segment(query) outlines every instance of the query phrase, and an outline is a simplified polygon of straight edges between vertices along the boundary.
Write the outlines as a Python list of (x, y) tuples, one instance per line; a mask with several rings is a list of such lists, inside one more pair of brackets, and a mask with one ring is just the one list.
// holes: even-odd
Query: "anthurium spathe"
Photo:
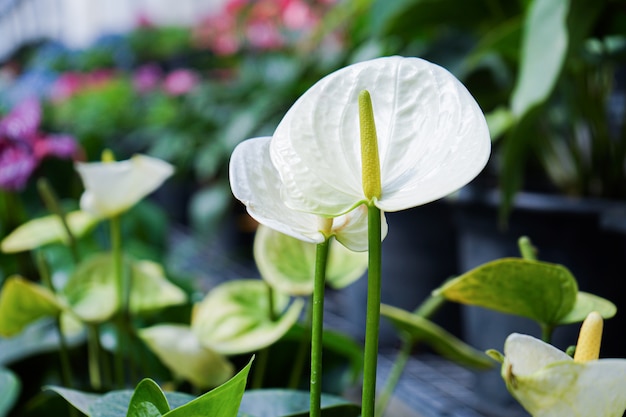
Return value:
[(76, 163), (75, 167), (80, 175), (85, 186), (85, 190), (80, 200), (81, 209), (101, 217), (108, 218), (113, 217), (127, 210), (158, 188), (167, 179), (173, 174), (174, 170), (172, 165), (162, 160), (144, 155), (135, 155), (128, 160), (109, 162)]
[[(489, 157), (491, 145), (487, 125), (481, 109), (466, 88), (447, 70), (421, 59), (394, 56), (381, 58), (350, 65), (323, 78), (300, 97), (290, 109), (278, 126), (272, 138), (270, 149), (271, 158), (283, 184), (282, 198), (290, 208), (326, 216), (335, 216), (348, 212), (363, 203), (374, 204), (383, 211), (398, 211), (430, 202), (452, 193), (473, 179), (484, 167)], [(359, 112), (359, 95), (364, 91), (370, 91), (380, 164), (380, 194), (374, 199), (366, 196), (363, 190)]]
[(583, 362), (578, 362), (555, 347), (531, 336), (514, 333), (508, 337), (505, 343), (502, 370), (502, 375), (510, 392), (534, 417), (621, 417), (626, 409), (626, 359), (599, 359)]
[[(286, 206), (281, 199), (281, 183), (277, 172), (271, 162), (269, 154), (271, 137), (260, 137), (247, 140), (239, 144), (235, 149), (231, 157), (229, 169), (230, 182), (232, 191), (235, 197), (244, 203), (249, 214), (260, 223), (280, 232), (306, 242), (315, 243), (321, 243), (331, 236), (335, 236), (338, 241), (348, 248), (355, 251), (367, 251), (367, 210), (364, 205), (345, 215), (332, 219), (327, 219), (314, 214), (293, 210)], [(387, 228), (383, 216), (382, 221), (383, 226), (382, 237), (386, 235)]]

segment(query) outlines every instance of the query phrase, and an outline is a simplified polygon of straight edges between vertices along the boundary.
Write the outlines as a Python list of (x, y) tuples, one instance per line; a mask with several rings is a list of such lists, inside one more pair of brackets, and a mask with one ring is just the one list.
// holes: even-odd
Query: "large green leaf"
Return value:
[(20, 333), (24, 328), (35, 321), (44, 317), (49, 317), (58, 315), (61, 311), (63, 307), (54, 294), (48, 289), (38, 284), (26, 280), (19, 276), (11, 276), (5, 283), (0, 294), (0, 335), (7, 337)]
[[(310, 404), (310, 394), (307, 392), (282, 389), (261, 389), (246, 391), (241, 402), (240, 412), (250, 416), (259, 417), (308, 416)], [(322, 416), (329, 417), (334, 415), (346, 417), (356, 417), (360, 415), (360, 407), (355, 405), (340, 397), (324, 394), (321, 396)], [(339, 412), (343, 414), (332, 414)]]
[(419, 315), (385, 304), (381, 304), (381, 315), (391, 321), (395, 327), (407, 333), (413, 341), (425, 343), (442, 356), (465, 366), (471, 366), (476, 368), (485, 369), (489, 368), (493, 366), (493, 361), (483, 352), (475, 349), (457, 338), (436, 324)]
[(141, 381), (136, 387), (128, 407), (127, 417), (159, 417), (171, 410), (170, 406), (162, 390), (153, 380), (146, 378)]
[[(303, 300), (297, 299), (288, 307), (289, 297), (274, 291), (262, 280), (236, 280), (226, 282), (214, 288), (196, 308), (193, 316), (191, 325), (202, 345), (225, 355), (253, 352), (268, 346), (272, 344), (283, 336), (294, 324), (297, 320), (303, 307)], [(270, 313), (270, 295), (275, 312)]]
[(146, 260), (132, 262), (131, 272), (132, 274), (131, 278), (130, 309), (133, 313), (156, 310), (169, 306), (183, 304), (187, 301), (187, 297), (184, 291), (167, 280), (163, 268), (160, 264)]
[(579, 291), (576, 297), (576, 301), (573, 308), (563, 317), (559, 320), (558, 324), (562, 325), (580, 322), (584, 321), (588, 314), (594, 311), (597, 312), (605, 319), (613, 317), (617, 312), (617, 307), (610, 301), (601, 297), (585, 292)]
[(20, 381), (14, 373), (9, 370), (4, 368), (0, 368), (0, 417), (7, 416), (13, 406), (19, 395), (21, 387)]
[(554, 325), (570, 312), (574, 306), (578, 290), (577, 282), (568, 269), (557, 264), (514, 258), (505, 258), (484, 264), (444, 284), (436, 293), (456, 302), (484, 307), (506, 313), (527, 317), (543, 324)]
[(201, 345), (195, 334), (191, 330), (189, 326), (172, 324), (163, 324), (140, 330), (139, 334), (142, 339), (172, 373), (188, 380), (199, 388), (211, 388), (223, 383), (234, 374), (234, 367), (225, 357)]
[[(254, 255), (257, 266), (263, 278), (279, 291), (293, 295), (310, 295), (313, 291), (315, 268), (316, 244), (303, 241), (284, 234), (267, 227), (260, 226), (255, 235), (254, 248)], [(366, 252), (354, 252), (347, 249), (333, 239), (330, 244), (326, 274), (326, 281), (332, 288), (343, 288), (361, 277), (367, 268), (368, 257)]]
[[(35, 249), (41, 246), (52, 243), (59, 242), (68, 243), (68, 237), (65, 229), (60, 219), (57, 215), (49, 215), (43, 217), (31, 220), (19, 226), (3, 239), (0, 245), (0, 249), (6, 253), (12, 253)], [(78, 210), (68, 213), (66, 217), (66, 221), (74, 236), (80, 237), (90, 230), (98, 223), (99, 219), (92, 215), (86, 212)]]
[(570, 0), (534, 0), (527, 12), (524, 28), (522, 44), (522, 53), (518, 78), (511, 100), (511, 107), (514, 114), (519, 117), (525, 114), (527, 110), (544, 101), (552, 91), (561, 71), (568, 47), (568, 34), (566, 22), (570, 4)]

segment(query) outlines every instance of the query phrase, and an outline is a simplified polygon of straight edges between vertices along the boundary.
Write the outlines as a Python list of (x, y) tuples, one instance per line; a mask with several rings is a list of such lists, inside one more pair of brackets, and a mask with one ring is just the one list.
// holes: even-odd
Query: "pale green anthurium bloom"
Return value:
[(81, 209), (100, 217), (107, 218), (114, 217), (129, 209), (145, 197), (161, 186), (163, 182), (173, 174), (174, 170), (172, 165), (162, 160), (144, 155), (136, 155), (127, 160), (110, 162), (92, 162), (86, 163), (76, 162), (75, 167), (82, 179), (85, 189), (80, 201)]
[[(322, 231), (326, 228), (327, 219), (314, 214), (291, 209), (285, 205), (281, 197), (281, 181), (269, 157), (271, 137), (260, 137), (247, 140), (239, 144), (232, 153), (229, 168), (229, 174), (232, 194), (245, 205), (249, 214), (258, 222), (282, 233), (303, 241), (313, 243), (321, 243), (331, 236), (348, 248), (354, 251), (366, 251), (368, 247), (367, 238), (368, 229), (367, 210), (366, 206), (361, 206), (346, 214), (333, 219), (329, 230)], [(383, 214), (382, 221), (382, 239), (387, 235), (387, 225)]]
[[(253, 249), (255, 262), (263, 279), (278, 291), (295, 296), (307, 296), (313, 294), (316, 263), (316, 245), (284, 234), (261, 224), (256, 232)], [(332, 239), (329, 244), (328, 262), (326, 268), (325, 282), (331, 287), (337, 289), (344, 288), (358, 279), (365, 273), (368, 265), (368, 253), (352, 251)]]
[[(51, 243), (60, 242), (66, 243), (70, 240), (59, 216), (53, 214), (31, 220), (22, 224), (15, 229), (0, 242), (0, 249), (5, 253), (14, 253), (34, 249)], [(65, 218), (69, 228), (75, 237), (81, 237), (90, 230), (98, 223), (99, 219), (88, 212), (77, 210), (67, 213)]]
[[(283, 184), (282, 197), (288, 207), (324, 216), (335, 216), (348, 212), (363, 203), (374, 204), (383, 211), (393, 212), (421, 205), (441, 198), (457, 190), (473, 179), (485, 166), (489, 157), (491, 145), (488, 128), (483, 113), (467, 89), (447, 70), (421, 59), (394, 56), (375, 59), (347, 66), (321, 79), (298, 99), (285, 115), (272, 137), (270, 155)], [(370, 92), (378, 141), (380, 168), (381, 195), (369, 202), (363, 190), (358, 96), (364, 89)]]
[[(553, 346), (531, 336), (514, 333), (509, 336), (505, 342), (503, 363), (501, 372), (509, 391), (533, 417), (621, 417), (626, 409), (626, 359), (601, 359), (584, 362), (576, 362), (568, 355)], [(490, 350), (492, 356), (501, 358), (501, 354)]]

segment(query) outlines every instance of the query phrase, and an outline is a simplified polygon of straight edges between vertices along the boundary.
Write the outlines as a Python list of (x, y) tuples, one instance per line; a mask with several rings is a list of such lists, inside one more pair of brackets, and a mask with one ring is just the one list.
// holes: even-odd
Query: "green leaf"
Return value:
[(617, 312), (617, 307), (610, 301), (601, 297), (588, 293), (579, 291), (577, 294), (576, 301), (573, 308), (564, 317), (559, 320), (558, 324), (562, 325), (580, 322), (584, 321), (588, 314), (594, 311), (598, 312), (604, 319), (612, 318)]
[(506, 313), (527, 317), (543, 324), (554, 325), (570, 312), (575, 303), (578, 287), (575, 279), (567, 268), (557, 264), (514, 258), (505, 258), (484, 264), (444, 284), (436, 293), (452, 301), (483, 307)]
[[(303, 241), (276, 231), (268, 227), (260, 226), (256, 233), (254, 243), (254, 255), (257, 266), (263, 279), (279, 291), (296, 296), (312, 294), (314, 281), (316, 250), (316, 244)], [(354, 252), (347, 249), (333, 239), (330, 243), (330, 247), (326, 275), (326, 281), (333, 288), (342, 288), (352, 283), (362, 276), (367, 268), (368, 257), (367, 252)]]
[(7, 416), (17, 399), (21, 389), (21, 385), (20, 381), (14, 373), (9, 370), (4, 368), (0, 368), (0, 417)]
[[(82, 321), (89, 323), (98, 323), (106, 321), (117, 311), (119, 302), (114, 270), (113, 258), (109, 252), (95, 255), (81, 262), (71, 276), (63, 291), (72, 310)], [(128, 267), (127, 261), (124, 266)]]
[[(225, 355), (246, 353), (256, 351), (272, 344), (282, 337), (294, 324), (297, 320), (303, 307), (303, 300), (297, 299), (287, 308), (289, 297), (271, 290), (265, 282), (260, 280), (235, 280), (226, 282), (214, 288), (197, 307), (193, 316), (191, 326), (203, 346)], [(274, 312), (270, 314), (269, 301), (272, 293)], [(273, 319), (276, 314), (277, 320)]]
[[(241, 402), (240, 412), (257, 417), (308, 416), (310, 404), (310, 394), (307, 392), (294, 390), (280, 389), (260, 389), (246, 391)], [(326, 394), (321, 395), (322, 415), (326, 417), (335, 416), (356, 417), (360, 414), (360, 407), (353, 404), (343, 398)], [(339, 411), (344, 411), (346, 414), (333, 414)]]
[(50, 390), (55, 392), (64, 398), (69, 403), (85, 415), (91, 416), (91, 407), (95, 404), (97, 400), (103, 397), (102, 395), (98, 394), (88, 393), (66, 388), (58, 386), (46, 386), (43, 390)]
[(509, 130), (514, 123), (514, 119), (509, 109), (502, 107), (498, 107), (489, 113), (485, 115), (486, 120), (488, 125), (491, 138), (495, 141), (505, 132)]
[(141, 381), (136, 387), (132, 397), (128, 408), (127, 417), (159, 417), (171, 410), (170, 406), (162, 390), (153, 380), (146, 378)]
[(243, 369), (227, 382), (218, 387), (180, 407), (174, 409), (163, 415), (169, 417), (211, 416), (214, 417), (236, 417), (238, 412), (247, 381), (248, 374), (252, 364), (253, 358)]
[(19, 276), (13, 276), (8, 278), (0, 293), (0, 335), (8, 337), (20, 333), (26, 326), (41, 318), (59, 315), (63, 307), (54, 294), (46, 288), (38, 284), (26, 280)]
[(140, 260), (132, 263), (131, 271), (132, 275), (132, 281), (130, 297), (130, 310), (134, 313), (157, 310), (169, 306), (184, 304), (188, 300), (184, 291), (167, 280), (162, 266), (158, 263), (146, 260)]
[(233, 375), (234, 367), (226, 358), (210, 349), (201, 346), (196, 336), (191, 330), (189, 326), (170, 324), (163, 324), (140, 330), (139, 335), (142, 339), (172, 373), (188, 380), (198, 388), (211, 388), (223, 383)]
[(525, 114), (527, 110), (544, 101), (552, 91), (561, 71), (568, 47), (568, 34), (566, 22), (570, 5), (570, 0), (534, 0), (529, 9), (525, 20), (522, 44), (522, 53), (518, 78), (511, 100), (511, 107), (514, 114), (519, 117)]
[[(47, 244), (58, 242), (67, 243), (69, 239), (61, 221), (57, 215), (49, 215), (43, 217), (31, 220), (19, 226), (3, 239), (0, 245), (1, 252), (10, 253), (14, 253), (38, 248)], [(66, 220), (69, 227), (75, 237), (81, 237), (95, 226), (100, 220), (89, 213), (80, 210), (67, 213)]]
[(391, 321), (396, 328), (405, 332), (416, 342), (424, 342), (442, 356), (465, 366), (470, 366), (481, 369), (487, 369), (493, 366), (493, 363), (488, 356), (468, 345), (434, 323), (416, 314), (391, 306), (385, 304), (381, 304), (381, 315)]

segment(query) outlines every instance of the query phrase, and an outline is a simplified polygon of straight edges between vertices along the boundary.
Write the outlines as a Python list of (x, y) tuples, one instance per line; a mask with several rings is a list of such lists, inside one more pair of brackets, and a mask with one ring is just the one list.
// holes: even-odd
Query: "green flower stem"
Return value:
[[(59, 352), (61, 367), (61, 375), (64, 386), (71, 388), (73, 386), (72, 381), (73, 381), (67, 342), (64, 334), (62, 330), (62, 326), (59, 313), (55, 318), (56, 329), (59, 337)], [(44, 255), (40, 250), (36, 254), (36, 261), (38, 270), (42, 281), (46, 287), (55, 294), (57, 294), (55, 288), (50, 276), (50, 272), (46, 261)]]
[(321, 417), (322, 370), (323, 321), (324, 309), (324, 293), (326, 276), (326, 272), (330, 241), (327, 237), (323, 242), (318, 244), (316, 248), (316, 259), (313, 296), (312, 303), (311, 347), (311, 364), (310, 387), (310, 417)]
[(536, 250), (533, 246), (529, 238), (525, 236), (523, 236), (518, 239), (518, 245), (522, 258), (528, 260), (537, 260)]
[(269, 359), (269, 346), (260, 350), (256, 355), (254, 372), (252, 381), (251, 382), (251, 389), (258, 389), (262, 388), (268, 361)]
[(410, 356), (414, 343), (409, 337), (404, 337), (401, 348), (397, 355), (383, 390), (377, 401), (376, 408), (376, 417), (382, 417), (385, 411), (393, 393), (398, 383)]
[(100, 351), (99, 334), (97, 324), (87, 324), (88, 350), (88, 365), (91, 388), (96, 391), (99, 391), (102, 387), (102, 380), (99, 361)]
[(40, 195), (47, 209), (53, 214), (58, 216), (67, 234), (70, 249), (73, 261), (78, 264), (79, 260), (78, 249), (76, 240), (70, 228), (66, 218), (66, 214), (59, 203), (58, 197), (57, 197), (46, 178), (40, 178), (37, 182), (37, 187)]
[(297, 353), (296, 354), (287, 387), (290, 389), (297, 389), (302, 375), (308, 349), (311, 344), (312, 314), (312, 295), (306, 308), (303, 336), (300, 339)]
[(117, 347), (114, 358), (115, 362), (115, 372), (116, 382), (119, 388), (124, 386), (125, 377), (124, 366), (124, 356), (123, 349), (126, 326), (126, 322), (128, 319), (128, 286), (123, 273), (123, 265), (121, 239), (121, 222), (119, 216), (115, 216), (110, 219), (110, 226), (111, 246), (113, 261), (113, 268), (117, 291), (118, 301), (120, 307), (118, 316), (116, 321), (117, 337)]
[(368, 282), (364, 361), (362, 401), (362, 417), (375, 417), (376, 373), (378, 354), (378, 345), (380, 321), (381, 286), (381, 277), (382, 273), (381, 266), (382, 251), (381, 238), (381, 211), (371, 203), (368, 207), (368, 243), (369, 247), (368, 256)]

